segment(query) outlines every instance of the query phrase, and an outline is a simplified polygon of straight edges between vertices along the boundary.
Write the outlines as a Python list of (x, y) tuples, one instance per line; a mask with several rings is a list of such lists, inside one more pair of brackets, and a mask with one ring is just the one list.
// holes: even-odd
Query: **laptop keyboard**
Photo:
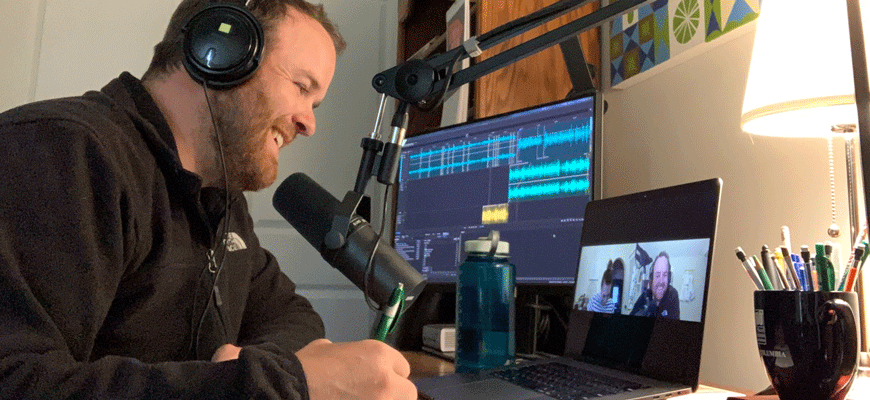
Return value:
[(560, 400), (571, 400), (594, 399), (603, 396), (641, 389), (648, 387), (641, 384), (592, 372), (557, 362), (551, 362), (498, 371), (493, 372), (498, 377), (523, 387)]

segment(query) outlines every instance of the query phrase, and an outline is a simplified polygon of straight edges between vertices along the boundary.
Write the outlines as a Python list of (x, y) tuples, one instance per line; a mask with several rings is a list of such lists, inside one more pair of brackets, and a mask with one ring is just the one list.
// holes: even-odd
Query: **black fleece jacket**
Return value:
[[(0, 114), (0, 398), (31, 399), (82, 398), (115, 399), (232, 398), (307, 399), (305, 376), (294, 352), (324, 334), (322, 321), (304, 298), (296, 294), (294, 284), (279, 269), (274, 257), (260, 247), (243, 194), (231, 192), (228, 216), (224, 214), (225, 192), (202, 186), (198, 176), (182, 168), (169, 126), (140, 82), (126, 72), (98, 92), (88, 92), (82, 96), (34, 103)], [(218, 363), (208, 362), (215, 349), (226, 342), (244, 346), (237, 360)], [(215, 239), (228, 231), (226, 247)], [(214, 249), (216, 262), (210, 269), (209, 254)]]

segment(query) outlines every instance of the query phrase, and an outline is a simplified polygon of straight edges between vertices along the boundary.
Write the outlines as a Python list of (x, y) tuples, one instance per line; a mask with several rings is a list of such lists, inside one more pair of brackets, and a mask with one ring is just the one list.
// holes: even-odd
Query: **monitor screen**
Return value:
[(394, 245), (399, 254), (432, 283), (455, 283), (457, 267), (465, 257), (463, 245), (466, 240), (487, 236), (489, 230), (498, 230), (503, 240), (510, 243), (510, 260), (516, 267), (518, 284), (574, 284), (584, 209), (593, 196), (595, 162), (594, 143), (598, 126), (595, 93), (586, 96), (444, 128), (406, 139), (402, 154), (396, 204)]

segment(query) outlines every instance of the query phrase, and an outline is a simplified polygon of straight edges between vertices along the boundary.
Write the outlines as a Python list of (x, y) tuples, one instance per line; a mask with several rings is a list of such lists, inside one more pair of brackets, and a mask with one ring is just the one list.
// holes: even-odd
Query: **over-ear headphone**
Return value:
[(264, 33), (261, 25), (253, 15), (242, 5), (236, 5), (222, 2), (207, 6), (192, 17), (184, 27), (183, 52), (183, 65), (191, 77), (197, 82), (216, 89), (228, 89), (240, 84), (250, 78), (260, 64), (264, 43)]

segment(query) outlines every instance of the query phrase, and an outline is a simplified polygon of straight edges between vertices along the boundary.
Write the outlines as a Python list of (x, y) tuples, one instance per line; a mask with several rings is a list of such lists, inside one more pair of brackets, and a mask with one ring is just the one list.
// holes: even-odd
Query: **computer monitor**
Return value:
[(465, 257), (463, 245), (466, 240), (487, 236), (489, 230), (499, 230), (502, 240), (510, 242), (510, 261), (516, 265), (518, 285), (570, 285), (574, 284), (584, 209), (595, 193), (598, 161), (596, 147), (600, 130), (599, 100), (595, 92), (577, 98), (548, 104), (440, 129), (408, 138), (403, 147), (395, 208), (394, 245), (398, 253), (432, 283), (455, 283), (456, 269)]

